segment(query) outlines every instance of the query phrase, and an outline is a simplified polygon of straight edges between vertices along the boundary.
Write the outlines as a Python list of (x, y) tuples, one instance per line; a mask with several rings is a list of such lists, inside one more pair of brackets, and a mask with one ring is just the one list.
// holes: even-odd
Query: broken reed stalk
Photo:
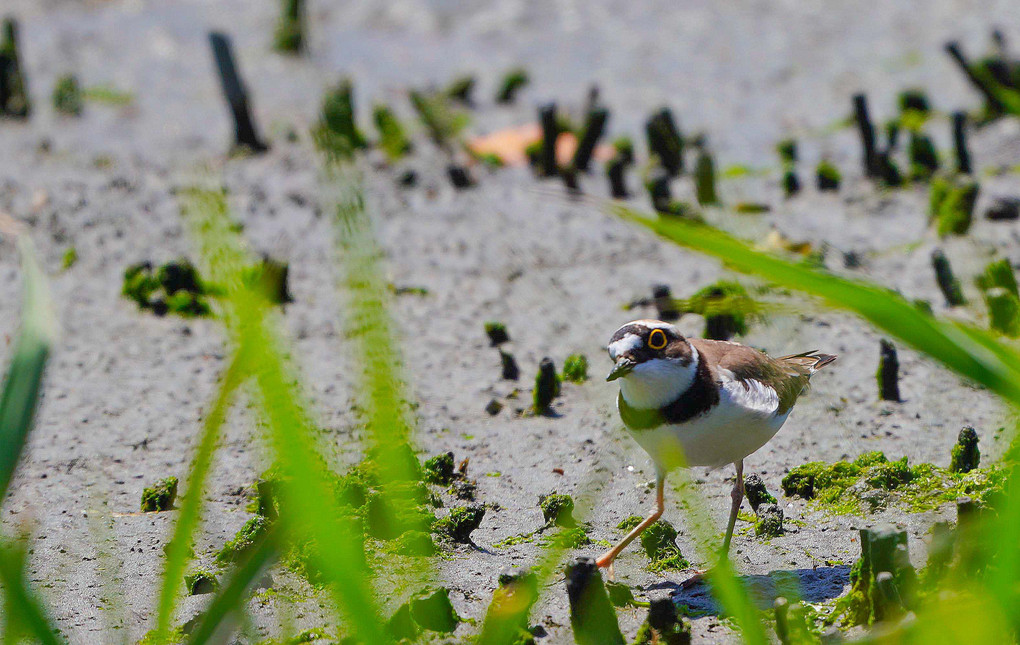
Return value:
[(304, 0), (282, 0), (281, 14), (279, 18), (274, 36), (274, 48), (281, 53), (294, 54), (300, 53), (305, 44), (304, 27)]
[(217, 32), (211, 32), (209, 37), (220, 78), (222, 90), (231, 110), (235, 126), (235, 146), (246, 148), (253, 152), (264, 152), (268, 147), (258, 136), (251, 116), (247, 92), (241, 81), (235, 62), (230, 39), (227, 35)]
[(588, 112), (582, 136), (579, 141), (573, 159), (572, 166), (579, 171), (588, 172), (591, 159), (596, 146), (604, 131), (610, 113), (604, 108), (594, 108)]
[(578, 557), (566, 567), (566, 586), (570, 609), (570, 619), (575, 641), (579, 645), (623, 645), (625, 641), (619, 627), (618, 619), (611, 603), (599, 570), (592, 557)]
[(659, 165), (649, 171), (648, 177), (646, 181), (646, 186), (654, 209), (661, 213), (668, 213), (672, 197), (670, 186), (670, 174), (663, 166)]
[(966, 304), (959, 281), (955, 278), (948, 260), (941, 249), (936, 249), (931, 253), (932, 264), (935, 272), (938, 285), (949, 307), (961, 306)]
[(677, 176), (684, 171), (683, 156), (683, 140), (670, 110), (664, 107), (646, 121), (646, 133), (650, 152), (656, 156), (664, 168), (668, 171), (670, 176)]
[(18, 23), (12, 18), (5, 18), (3, 22), (2, 36), (0, 34), (0, 116), (24, 119), (30, 115), (31, 109), (24, 72), (20, 60), (20, 47)]
[(617, 199), (625, 199), (629, 197), (629, 191), (627, 190), (625, 173), (626, 169), (626, 163), (622, 156), (618, 154), (606, 164), (606, 172), (610, 187), (610, 193), (612, 198)]
[(700, 146), (695, 166), (695, 177), (696, 197), (698, 202), (701, 206), (716, 205), (720, 203), (716, 190), (714, 162), (710, 154), (704, 146)]
[(895, 346), (889, 341), (883, 338), (880, 342), (880, 358), (877, 376), (880, 400), (897, 402), (901, 401), (898, 385), (898, 376), (899, 364)]
[(877, 175), (877, 160), (875, 144), (875, 131), (868, 112), (867, 100), (865, 94), (857, 94), (853, 96), (854, 114), (861, 140), (863, 149), (862, 167), (866, 177), (873, 177)]
[(972, 168), (970, 156), (967, 148), (966, 137), (966, 124), (967, 118), (965, 113), (961, 111), (957, 111), (952, 114), (954, 148), (957, 164), (957, 172), (964, 174), (972, 174)]
[(1000, 113), (1005, 112), (1005, 107), (996, 95), (995, 91), (987, 85), (985, 81), (976, 73), (965, 57), (957, 41), (951, 41), (945, 44), (945, 50), (966, 76), (985, 99), (988, 106), (993, 113)]
[(544, 177), (553, 177), (557, 175), (556, 143), (559, 133), (559, 127), (556, 116), (556, 103), (549, 103), (539, 107), (539, 116), (542, 132), (542, 141), (539, 173)]

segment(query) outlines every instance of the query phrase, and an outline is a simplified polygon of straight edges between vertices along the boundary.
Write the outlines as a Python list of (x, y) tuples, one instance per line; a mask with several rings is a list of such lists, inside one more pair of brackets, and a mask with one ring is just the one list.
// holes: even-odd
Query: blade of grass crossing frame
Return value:
[(302, 396), (290, 365), (264, 295), (246, 286), (243, 273), (248, 257), (229, 219), (225, 196), (222, 191), (192, 189), (185, 193), (185, 214), (209, 270), (210, 279), (225, 289), (225, 318), (230, 336), (238, 345), (238, 352), (244, 355), (255, 379), (259, 408), (268, 428), (270, 441), (285, 477), (280, 499), (287, 511), (280, 519), (284, 535), (310, 540), (315, 544), (315, 560), (324, 580), (328, 582), (338, 612), (345, 618), (355, 637), (365, 643), (386, 643), (390, 640), (384, 629), (368, 582), (369, 574), (364, 565), (363, 535), (350, 529), (353, 519), (338, 505), (328, 482), (324, 461), (317, 452), (313, 427), (301, 404)]
[(263, 537), (250, 554), (235, 570), (228, 581), (222, 586), (208, 606), (195, 630), (188, 639), (189, 645), (203, 645), (211, 640), (221, 625), (231, 614), (240, 609), (243, 604), (246, 593), (264, 569), (276, 559), (278, 551), (278, 536), (275, 528), (271, 528)]
[[(9, 614), (6, 618), (5, 642), (22, 642), (15, 634), (31, 635), (33, 639), (45, 645), (57, 645), (63, 642), (57, 633), (41, 601), (31, 589), (28, 581), (24, 575), (26, 547), (24, 540), (14, 544), (5, 539), (0, 545), (0, 578), (5, 596), (4, 606)], [(14, 641), (8, 641), (14, 631)]]
[(0, 397), (0, 504), (4, 498), (30, 431), (40, 392), (44, 370), (51, 346), (56, 336), (56, 327), (45, 279), (35, 257), (34, 248), (28, 236), (20, 235), (17, 240), (22, 262), (23, 282), (23, 303), (21, 329), (15, 345)]
[(245, 378), (245, 368), (243, 358), (235, 354), (222, 378), (211, 408), (204, 421), (202, 434), (187, 479), (187, 493), (182, 497), (172, 538), (167, 546), (164, 570), (157, 608), (158, 612), (156, 632), (153, 636), (153, 642), (160, 643), (165, 641), (170, 630), (171, 622), (188, 561), (194, 534), (200, 524), (206, 480), (210, 469), (221, 430), (235, 395)]

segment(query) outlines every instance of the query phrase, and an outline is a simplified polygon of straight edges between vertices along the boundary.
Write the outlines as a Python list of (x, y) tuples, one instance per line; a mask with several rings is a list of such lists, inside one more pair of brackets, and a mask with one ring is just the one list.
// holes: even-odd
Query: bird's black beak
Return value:
[(625, 376), (635, 369), (636, 364), (631, 358), (621, 357), (616, 363), (613, 369), (607, 376), (605, 381), (612, 381)]

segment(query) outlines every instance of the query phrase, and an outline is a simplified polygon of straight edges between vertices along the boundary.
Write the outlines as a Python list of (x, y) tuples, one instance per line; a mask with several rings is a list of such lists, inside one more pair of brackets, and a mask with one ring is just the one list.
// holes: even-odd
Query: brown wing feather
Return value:
[(737, 343), (702, 339), (689, 339), (690, 343), (711, 363), (722, 369), (729, 370), (739, 382), (758, 381), (775, 389), (779, 398), (779, 407), (776, 414), (783, 414), (791, 408), (799, 396), (807, 386), (812, 373), (835, 360), (836, 356), (817, 353), (817, 350), (778, 358), (773, 358), (755, 349)]

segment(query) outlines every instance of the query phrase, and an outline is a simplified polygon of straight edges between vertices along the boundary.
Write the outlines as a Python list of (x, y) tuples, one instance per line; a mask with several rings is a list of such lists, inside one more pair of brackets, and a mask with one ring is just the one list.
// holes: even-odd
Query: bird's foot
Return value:
[(597, 559), (596, 562), (597, 567), (601, 568), (606, 570), (606, 578), (609, 580), (614, 580), (614, 570), (613, 565), (615, 558), (611, 557), (609, 553), (607, 553)]
[(680, 589), (685, 591), (706, 581), (710, 570), (696, 570), (693, 574), (679, 585)]

